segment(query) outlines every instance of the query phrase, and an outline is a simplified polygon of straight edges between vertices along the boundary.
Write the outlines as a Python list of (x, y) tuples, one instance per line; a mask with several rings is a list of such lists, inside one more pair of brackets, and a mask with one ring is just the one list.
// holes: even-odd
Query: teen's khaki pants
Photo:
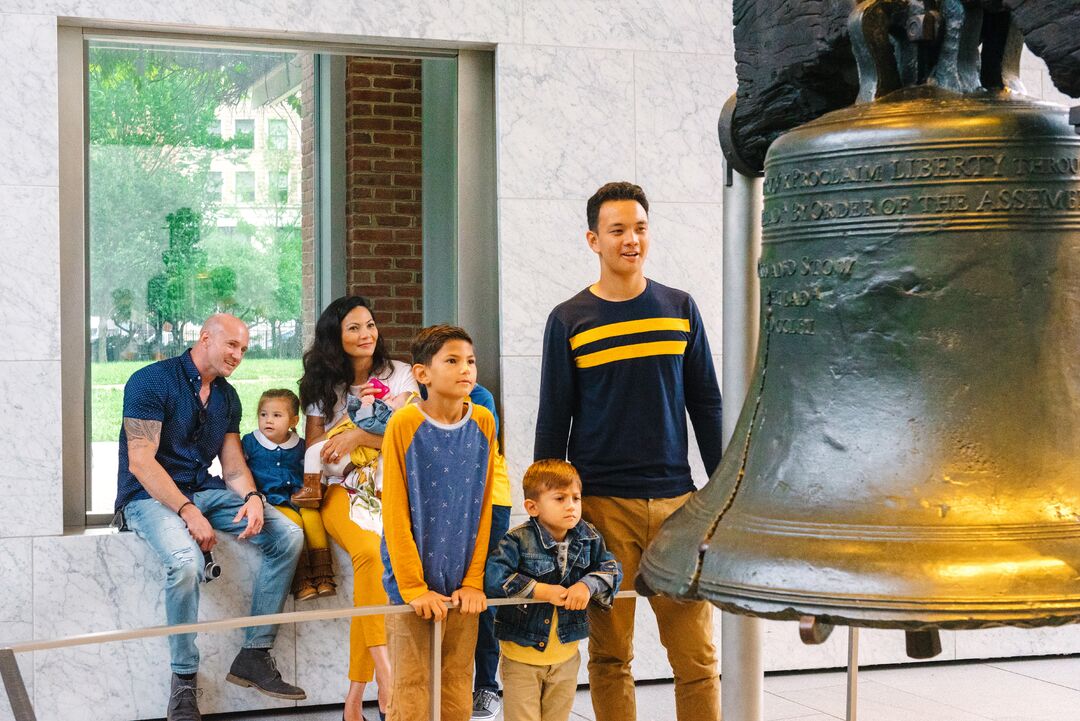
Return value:
[[(665, 648), (674, 676), (677, 721), (716, 721), (720, 720), (719, 677), (713, 637), (712, 606), (706, 602), (682, 602), (659, 596), (648, 599), (657, 619), (660, 641)], [(636, 704), (632, 671), (635, 599), (619, 599), (610, 611), (604, 611), (593, 604), (589, 607), (590, 634), (588, 667), (591, 693), (596, 721), (636, 721)], [(691, 496), (687, 494), (675, 498), (659, 499), (630, 499), (587, 495), (583, 500), (583, 517), (595, 526), (604, 537), (607, 547), (621, 563), (623, 572), (622, 590), (632, 590), (642, 554), (657, 533), (662, 523)]]

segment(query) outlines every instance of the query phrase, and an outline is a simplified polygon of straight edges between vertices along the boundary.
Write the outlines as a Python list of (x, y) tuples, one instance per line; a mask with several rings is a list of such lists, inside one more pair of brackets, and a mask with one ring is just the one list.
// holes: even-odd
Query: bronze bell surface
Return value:
[(667, 522), (641, 562), (640, 580), (651, 592), (710, 601), (725, 610), (774, 619), (814, 618), (820, 623), (914, 630), (1056, 625), (1080, 620), (1080, 142), (1063, 109), (1012, 93), (1020, 49), (1008, 26), (986, 36), (981, 10), (958, 1), (937, 4), (941, 27), (922, 38), (898, 37), (904, 2), (861, 3), (850, 24), (863, 90), (859, 103), (797, 128), (773, 143), (765, 163), (762, 251), (758, 267), (761, 290), (760, 340), (750, 390), (725, 456), (709, 483)]

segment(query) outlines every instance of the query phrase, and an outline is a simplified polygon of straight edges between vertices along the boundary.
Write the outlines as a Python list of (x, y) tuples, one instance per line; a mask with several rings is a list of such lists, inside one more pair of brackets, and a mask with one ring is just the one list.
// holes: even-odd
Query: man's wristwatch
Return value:
[(245, 495), (243, 500), (245, 504), (254, 496), (259, 497), (262, 501), (265, 506), (267, 500), (265, 495), (261, 492), (257, 490), (254, 490)]

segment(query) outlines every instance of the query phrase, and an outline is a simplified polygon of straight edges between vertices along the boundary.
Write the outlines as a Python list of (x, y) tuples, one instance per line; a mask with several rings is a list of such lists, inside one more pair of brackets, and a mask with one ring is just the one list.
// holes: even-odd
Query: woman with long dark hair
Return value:
[[(304, 373), (299, 383), (301, 400), (307, 415), (305, 431), (308, 447), (324, 441), (329, 430), (336, 430), (324, 443), (320, 454), (325, 468), (334, 468), (361, 446), (380, 449), (383, 437), (354, 427), (347, 430), (334, 429), (346, 417), (348, 397), (358, 398), (384, 393), (390, 398), (418, 390), (409, 365), (390, 359), (372, 314), (369, 301), (360, 296), (344, 296), (331, 302), (317, 320), (314, 340), (303, 358)], [(335, 541), (349, 552), (354, 569), (354, 605), (380, 605), (388, 602), (381, 580), (383, 570), (380, 552), (381, 516), (377, 494), (381, 465), (381, 459), (366, 474), (354, 472), (341, 479), (326, 471), (328, 486), (320, 511), (327, 531)], [(365, 685), (374, 676), (378, 683), (380, 712), (385, 712), (392, 682), (383, 616), (353, 617), (350, 630), (350, 686), (345, 701), (344, 721), (362, 721), (361, 707)]]

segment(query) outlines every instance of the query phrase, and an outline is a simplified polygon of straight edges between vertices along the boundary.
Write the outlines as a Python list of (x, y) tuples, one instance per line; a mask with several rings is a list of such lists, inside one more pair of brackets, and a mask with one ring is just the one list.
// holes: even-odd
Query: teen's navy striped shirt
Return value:
[(697, 306), (688, 293), (648, 280), (646, 290), (632, 300), (613, 302), (600, 299), (587, 289), (553, 309), (545, 330), (540, 397), (533, 458), (567, 458), (576, 467), (582, 479), (584, 494), (633, 498), (668, 498), (694, 490), (687, 458), (688, 449), (686, 416), (689, 412), (707, 472), (711, 475), (721, 456), (721, 398), (707, 338)]

